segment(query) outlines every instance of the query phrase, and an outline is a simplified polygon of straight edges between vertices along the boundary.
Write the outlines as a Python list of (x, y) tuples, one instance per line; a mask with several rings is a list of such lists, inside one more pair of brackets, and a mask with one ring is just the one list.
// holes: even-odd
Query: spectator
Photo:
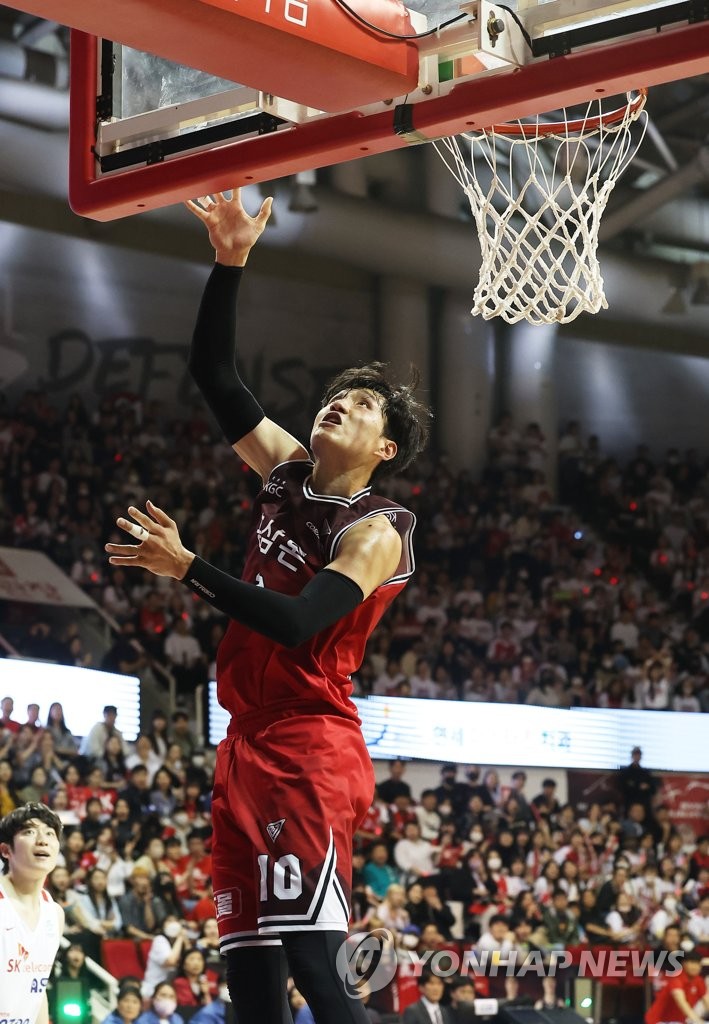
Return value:
[(642, 752), (640, 747), (634, 747), (631, 756), (631, 763), (626, 767), (620, 770), (617, 776), (617, 784), (623, 799), (623, 805), (626, 809), (634, 802), (642, 803), (649, 812), (651, 807), (653, 798), (658, 788), (658, 783), (650, 771), (641, 765)]
[[(441, 769), (441, 783), (434, 791), (439, 807), (446, 804), (450, 806), (450, 813), (457, 817), (463, 812), (470, 796), (470, 787), (464, 783), (459, 782), (457, 778), (458, 768), (457, 764), (444, 764)], [(477, 772), (477, 769), (471, 769), (472, 772)]]
[(301, 993), (294, 987), (290, 991), (289, 998), (289, 1002), (293, 1017), (294, 1024), (315, 1024), (315, 1020), (310, 1009)]
[(75, 757), (77, 753), (77, 744), (65, 721), (62, 705), (58, 702), (53, 702), (50, 706), (48, 714), (46, 729), (54, 741), (54, 747), (57, 757), (65, 763), (69, 759)]
[[(172, 730), (170, 740), (171, 744), (176, 744), (180, 749), (182, 758), (188, 762), (191, 758), (195, 750), (196, 745), (190, 724), (189, 717), (186, 712), (178, 710), (173, 713), (172, 718)], [(167, 767), (171, 767), (167, 758), (165, 762)]]
[(224, 980), (219, 984), (218, 997), (209, 1004), (198, 1010), (191, 1019), (191, 1024), (223, 1024), (226, 1020), (226, 1007), (231, 1004), (231, 1000), (228, 987)]
[(116, 1008), (104, 1019), (103, 1024), (133, 1024), (142, 1013), (142, 999), (139, 987), (128, 984), (121, 987), (119, 991)]
[(421, 975), (419, 982), (420, 999), (406, 1008), (402, 1018), (403, 1024), (454, 1024), (454, 1018), (449, 1007), (440, 1005), (445, 989), (443, 980), (432, 973), (426, 972)]
[(136, 627), (132, 618), (128, 618), (121, 622), (120, 631), (115, 637), (112, 645), (106, 652), (101, 662), (101, 670), (127, 675), (143, 675), (150, 664), (150, 658), (136, 637)]
[(123, 924), (117, 902), (108, 892), (108, 874), (103, 868), (95, 867), (88, 874), (86, 880), (86, 892), (77, 894), (77, 902), (82, 911), (89, 930), (102, 937), (117, 937), (122, 930)]
[(207, 970), (204, 956), (201, 950), (194, 948), (188, 948), (183, 950), (177, 972), (173, 979), (173, 984), (176, 994), (179, 1007), (202, 1007), (210, 1004), (217, 995), (218, 987), (218, 976), (213, 972)]
[[(55, 974), (54, 981), (48, 994), (49, 1009), (53, 1019), (57, 1019), (57, 980), (72, 981), (74, 992), (78, 988), (80, 994), (79, 999), (83, 1007), (89, 1007), (91, 1000), (93, 975), (89, 971), (86, 965), (86, 953), (81, 943), (71, 942), (68, 947), (60, 952), (55, 965)], [(88, 1021), (88, 1017), (84, 1016), (78, 1022)]]
[(103, 710), (103, 721), (96, 723), (84, 738), (80, 746), (80, 753), (87, 757), (97, 760), (104, 755), (106, 743), (109, 737), (118, 736), (123, 745), (124, 753), (128, 752), (121, 732), (116, 728), (117, 708), (113, 705), (106, 705)]
[(12, 715), (14, 708), (14, 701), (12, 697), (4, 697), (0, 703), (0, 728), (6, 729), (12, 733), (19, 733), (21, 727), (20, 723), (12, 719)]
[(136, 740), (134, 746), (134, 753), (128, 755), (124, 762), (129, 771), (138, 765), (142, 765), (147, 769), (149, 785), (152, 786), (155, 775), (162, 764), (161, 758), (154, 751), (150, 738), (145, 734), (140, 733)]
[(146, 870), (134, 868), (130, 877), (130, 890), (119, 901), (119, 908), (126, 935), (130, 938), (141, 940), (151, 939), (162, 929), (165, 918), (164, 907), (161, 900), (154, 895), (150, 878)]
[(687, 922), (687, 931), (696, 944), (702, 946), (709, 946), (709, 891), (705, 891), (699, 901), (698, 907), (690, 912)]
[(177, 682), (178, 692), (189, 693), (194, 692), (196, 687), (207, 682), (207, 666), (206, 659), (198, 640), (190, 631), (189, 624), (185, 618), (179, 617), (175, 621), (173, 628), (167, 636), (164, 647), (164, 651), (171, 669)]
[(665, 667), (660, 660), (655, 659), (646, 664), (643, 676), (636, 686), (636, 702), (639, 708), (649, 710), (665, 710), (670, 704), (670, 685), (665, 675)]
[(36, 703), (31, 703), (27, 705), (27, 720), (25, 724), (26, 725), (37, 730), (41, 730), (42, 726), (39, 720), (40, 705)]
[(150, 776), (146, 767), (142, 763), (138, 763), (128, 772), (128, 784), (120, 790), (120, 796), (128, 803), (132, 820), (137, 820), (144, 816), (153, 814), (155, 810), (152, 800), (150, 785)]
[(433, 856), (434, 850), (432, 844), (422, 838), (418, 821), (406, 823), (404, 831), (404, 837), (395, 844), (394, 851), (394, 859), (398, 867), (408, 881), (433, 874), (435, 869)]
[(543, 922), (546, 935), (546, 942), (548, 949), (559, 950), (579, 943), (579, 932), (577, 918), (569, 909), (569, 900), (567, 891), (563, 888), (559, 887), (554, 890), (550, 903), (545, 908), (543, 914)]
[(184, 1024), (183, 1019), (177, 1012), (177, 1000), (174, 988), (169, 982), (159, 982), (151, 994), (149, 1009), (143, 1012), (135, 1024)]
[(405, 771), (405, 763), (400, 760), (392, 760), (389, 765), (389, 778), (383, 781), (378, 783), (378, 789), (381, 799), (387, 804), (393, 804), (397, 796), (403, 795), (411, 799), (412, 796), (410, 786), (403, 779)]
[(506, 957), (512, 948), (512, 941), (513, 937), (506, 917), (501, 914), (494, 914), (489, 918), (487, 930), (481, 934), (474, 946), (475, 954), (490, 953), (499, 953), (502, 958)]
[(168, 719), (165, 713), (162, 709), (156, 709), (153, 713), (151, 719), (151, 728), (147, 733), (154, 751), (159, 758), (163, 762), (167, 753), (168, 747)]
[(550, 825), (561, 808), (556, 796), (556, 791), (557, 785), (555, 780), (551, 778), (545, 778), (542, 784), (542, 792), (533, 798), (532, 803), (533, 812), (538, 819), (542, 819)]
[(617, 896), (614, 907), (606, 917), (606, 923), (613, 941), (622, 945), (631, 945), (640, 941), (642, 933), (641, 912), (630, 893), (621, 890)]
[(79, 904), (77, 893), (71, 888), (69, 873), (65, 867), (57, 865), (49, 876), (46, 885), (51, 896), (63, 909), (65, 917), (63, 936), (67, 939), (79, 941), (88, 930), (86, 918)]
[(187, 935), (181, 922), (173, 915), (166, 915), (154, 937), (143, 934), (142, 938), (152, 938), (146, 964), (145, 974), (141, 986), (141, 991), (144, 999), (149, 998), (160, 984), (167, 980), (173, 970), (177, 968), (181, 961), (184, 951), (189, 948)]
[(422, 885), (422, 900), (416, 914), (417, 919), (415, 923), (422, 929), (428, 924), (433, 924), (444, 939), (448, 940), (452, 938), (451, 929), (455, 922), (455, 917), (447, 903), (443, 902), (438, 887), (433, 881), (425, 880)]
[(468, 976), (454, 976), (449, 984), (450, 998), (450, 1013), (454, 1024), (469, 1024), (472, 1020), (475, 1012), (474, 1003), (476, 996), (473, 980)]
[(435, 698), (437, 695), (437, 685), (433, 678), (431, 670), (431, 663), (427, 658), (422, 658), (417, 661), (415, 674), (410, 677), (409, 682), (411, 689), (411, 696), (417, 698)]
[(384, 899), (377, 909), (377, 916), (385, 927), (393, 931), (403, 932), (411, 924), (408, 912), (405, 907), (406, 901), (406, 891), (401, 884), (393, 884), (388, 887)]
[(146, 871), (152, 883), (154, 882), (157, 876), (161, 871), (170, 873), (170, 867), (169, 863), (165, 858), (165, 846), (163, 840), (157, 836), (154, 836), (149, 839), (143, 854), (135, 861), (135, 868), (141, 869)]
[(208, 886), (211, 880), (212, 870), (212, 857), (206, 850), (204, 835), (200, 829), (192, 829), (187, 838), (187, 844), (188, 852), (182, 863), (182, 869), (185, 879), (185, 884), (187, 892), (186, 905), (192, 906), (206, 895)]
[(363, 880), (370, 891), (380, 900), (384, 899), (389, 886), (399, 882), (399, 873), (389, 862), (389, 852), (386, 842), (376, 842), (371, 847), (368, 860), (363, 869)]
[(197, 948), (201, 950), (204, 956), (206, 965), (211, 968), (217, 973), (221, 970), (223, 964), (220, 952), (220, 940), (217, 922), (215, 916), (210, 916), (202, 919), (200, 923), (200, 934), (196, 941)]

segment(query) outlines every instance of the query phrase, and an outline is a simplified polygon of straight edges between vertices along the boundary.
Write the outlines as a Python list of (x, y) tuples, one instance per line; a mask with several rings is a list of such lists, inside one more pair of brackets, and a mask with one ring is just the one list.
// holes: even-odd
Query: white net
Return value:
[(524, 319), (534, 324), (569, 322), (585, 311), (595, 313), (607, 306), (597, 254), (600, 219), (616, 182), (632, 159), (644, 135), (648, 116), (644, 112), (645, 93), (628, 95), (626, 107), (604, 114), (600, 101), (591, 101), (582, 116), (569, 121), (565, 109), (561, 120), (546, 124), (540, 117), (530, 123), (515, 122), (490, 129), (485, 133), (441, 140), (433, 145), (467, 195), (480, 239), (482, 262), (472, 313), (488, 319), (499, 316), (511, 324)]

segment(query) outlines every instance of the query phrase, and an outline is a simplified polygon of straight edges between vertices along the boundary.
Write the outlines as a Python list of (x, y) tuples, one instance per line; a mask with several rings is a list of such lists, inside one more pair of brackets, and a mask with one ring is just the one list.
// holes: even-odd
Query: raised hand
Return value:
[(224, 192), (204, 196), (195, 201), (186, 201), (187, 208), (207, 226), (210, 241), (214, 248), (217, 262), (229, 266), (244, 266), (251, 249), (262, 233), (270, 216), (273, 200), (271, 196), (264, 200), (257, 215), (253, 218), (245, 211), (241, 199), (241, 189), (233, 189), (232, 198), (228, 199)]
[(109, 563), (119, 566), (144, 568), (157, 575), (182, 579), (194, 558), (194, 554), (185, 549), (181, 542), (176, 523), (163, 511), (148, 501), (146, 505), (149, 516), (132, 506), (127, 509), (134, 522), (123, 518), (117, 519), (117, 525), (126, 532), (141, 540), (138, 545), (105, 544), (105, 550), (110, 554)]

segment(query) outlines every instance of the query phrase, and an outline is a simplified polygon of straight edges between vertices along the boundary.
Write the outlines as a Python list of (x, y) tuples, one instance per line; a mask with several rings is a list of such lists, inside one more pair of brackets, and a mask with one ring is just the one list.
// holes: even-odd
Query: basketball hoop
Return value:
[[(599, 222), (615, 184), (634, 156), (644, 135), (648, 117), (644, 111), (647, 90), (627, 94), (625, 105), (604, 112), (602, 99), (591, 101), (580, 116), (571, 118), (565, 108), (560, 119), (545, 121), (542, 117), (496, 125), (480, 133), (460, 136), (470, 142), (470, 158), (466, 159), (456, 136), (435, 142), (436, 151), (468, 196), (480, 241), (483, 262), (471, 312), (487, 319), (499, 316), (511, 324), (524, 319), (534, 324), (571, 322), (583, 311), (595, 313), (607, 306), (597, 254)], [(632, 129), (636, 121), (641, 128), (634, 137)]]

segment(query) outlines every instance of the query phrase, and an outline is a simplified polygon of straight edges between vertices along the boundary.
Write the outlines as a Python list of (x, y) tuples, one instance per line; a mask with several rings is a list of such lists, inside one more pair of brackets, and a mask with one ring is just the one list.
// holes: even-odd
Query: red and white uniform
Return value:
[(243, 944), (277, 943), (280, 931), (310, 928), (347, 931), (353, 834), (371, 805), (375, 778), (351, 697), (351, 674), (361, 665), (368, 637), (395, 596), (402, 590), (413, 571), (412, 534), (416, 519), (410, 511), (365, 489), (348, 498), (315, 494), (311, 485), (312, 462), (303, 459), (276, 466), (256, 499), (243, 580), (296, 596), (315, 574), (332, 562), (348, 529), (370, 517), (386, 514), (402, 538), (402, 555), (396, 572), (352, 612), (295, 649), (289, 649), (232, 620), (217, 656), (218, 700), (233, 718), (218, 751), (213, 797), (213, 885), (223, 951)]
[(664, 987), (659, 991), (645, 1016), (646, 1024), (684, 1024), (686, 1017), (675, 1001), (672, 993), (676, 991), (683, 991), (691, 1008), (696, 1008), (698, 1002), (706, 995), (706, 984), (702, 976), (691, 977), (683, 971), (668, 979)]
[(0, 1020), (14, 1021), (18, 1024), (34, 1024), (42, 1007), (48, 981), (60, 941), (57, 907), (47, 891), (41, 889), (39, 918), (35, 928), (31, 929), (18, 913), (13, 902), (0, 881)]

